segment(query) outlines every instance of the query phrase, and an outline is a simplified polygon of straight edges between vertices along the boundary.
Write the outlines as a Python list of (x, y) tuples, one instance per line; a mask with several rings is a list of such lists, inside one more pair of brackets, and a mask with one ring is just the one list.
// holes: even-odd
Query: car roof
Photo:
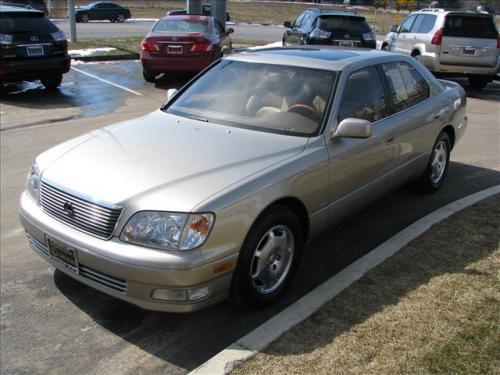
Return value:
[(185, 15), (173, 15), (162, 17), (161, 20), (177, 20), (198, 21), (204, 21), (209, 22), (211, 21), (213, 17), (209, 16), (197, 15), (189, 15), (183, 14)]
[(318, 69), (337, 71), (343, 70), (346, 66), (363, 61), (378, 60), (398, 60), (405, 61), (406, 57), (402, 55), (397, 55), (393, 53), (378, 50), (364, 49), (359, 49), (319, 46), (312, 47), (304, 46), (306, 47), (270, 48), (266, 48), (243, 51), (225, 58), (231, 60), (273, 64), (313, 68)]
[(328, 16), (347, 16), (351, 17), (354, 16), (364, 18), (363, 16), (359, 15), (356, 13), (349, 11), (330, 9), (314, 8), (310, 8), (305, 11), (310, 11), (318, 13), (321, 16), (325, 15)]
[(0, 13), (42, 13), (43, 15), (43, 12), (38, 10), (21, 6), (12, 5), (8, 5), (0, 3)]
[(423, 13), (424, 14), (443, 15), (445, 16), (450, 14), (455, 15), (474, 16), (485, 17), (492, 16), (491, 14), (484, 12), (480, 12), (468, 10), (455, 9), (435, 8), (425, 8), (411, 14), (419, 14)]

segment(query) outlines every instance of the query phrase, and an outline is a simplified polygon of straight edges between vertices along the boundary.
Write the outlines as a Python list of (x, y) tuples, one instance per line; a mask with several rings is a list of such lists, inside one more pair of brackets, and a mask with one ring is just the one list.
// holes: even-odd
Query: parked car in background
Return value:
[(230, 35), (234, 30), (230, 28), (226, 30), (215, 18), (207, 16), (183, 15), (179, 16), (166, 16), (157, 22), (143, 40), (140, 53), (144, 79), (149, 82), (154, 82), (157, 76), (162, 73), (169, 73), (175, 71), (199, 72), (231, 50), (232, 46)]
[(500, 37), (495, 23), (494, 16), (486, 13), (467, 11), (450, 11), (442, 9), (425, 9), (411, 14), (398, 26), (395, 25), (382, 45), (382, 49), (386, 49), (415, 57), (434, 73), (444, 76), (461, 76), (468, 77), (470, 85), (473, 89), (480, 90), (496, 77), (500, 66)]
[(76, 21), (85, 23), (90, 21), (97, 20), (108, 20), (112, 22), (117, 22), (122, 23), (127, 19), (131, 18), (131, 13), (129, 9), (121, 5), (115, 3), (107, 2), (95, 2), (82, 7), (76, 8), (75, 13)]
[(294, 45), (330, 45), (346, 47), (351, 47), (376, 48), (376, 36), (366, 21), (364, 17), (356, 15), (355, 13), (323, 9), (310, 8), (301, 13), (297, 19), (292, 23), (288, 21), (283, 24), (287, 29), (283, 35), (282, 41), (283, 46)]
[(281, 295), (291, 280), (301, 257), (315, 256), (304, 249), (304, 242), (330, 225), (382, 195), (415, 178), (425, 192), (435, 192), (442, 186), (447, 174), (451, 151), (463, 135), (467, 125), (465, 91), (454, 82), (439, 81), (417, 61), (411, 57), (376, 51), (300, 47), (264, 49), (224, 57), (176, 93), (169, 91), (169, 100), (161, 109), (143, 117), (99, 129), (53, 148), (37, 157), (31, 169), (20, 205), (21, 220), (32, 248), (50, 263), (69, 276), (105, 293), (147, 309), (175, 312), (191, 312), (230, 297), (237, 304), (249, 307), (260, 307), (270, 304)]
[(70, 58), (67, 52), (67, 42), (65, 34), (45, 16), (43, 12), (22, 7), (1, 5), (0, 10), (0, 82), (5, 83), (40, 80), (47, 89), (54, 89), (60, 85), (63, 78), (63, 74), (68, 72), (70, 68)]
[[(178, 9), (172, 10), (168, 12), (167, 13), (168, 16), (180, 15), (184, 15), (188, 14), (187, 9), (183, 8), (185, 9)], [(211, 5), (202, 5), (201, 15), (210, 16), (211, 16)], [(226, 21), (230, 21), (230, 16), (229, 12), (226, 12)]]
[(7, 0), (5, 1), (0, 1), (0, 5), (7, 5), (27, 7), (44, 12), (45, 15), (48, 15), (48, 9), (46, 4), (44, 0)]

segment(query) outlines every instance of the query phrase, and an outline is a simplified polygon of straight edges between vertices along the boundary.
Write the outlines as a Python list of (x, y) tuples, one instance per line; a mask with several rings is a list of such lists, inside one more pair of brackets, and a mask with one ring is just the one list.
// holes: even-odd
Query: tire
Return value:
[(450, 140), (448, 135), (444, 132), (441, 132), (433, 147), (432, 153), (425, 171), (419, 178), (417, 181), (421, 191), (425, 193), (433, 193), (439, 190), (445, 181), (449, 165), (450, 155)]
[(89, 20), (89, 15), (85, 14), (84, 14), (80, 16), (80, 21), (84, 23), (88, 23), (90, 19)]
[(486, 87), (488, 83), (488, 80), (485, 79), (480, 77), (469, 77), (469, 86), (474, 90), (479, 91)]
[(55, 90), (59, 87), (62, 82), (63, 78), (63, 74), (58, 74), (60, 75), (55, 75), (51, 77), (41, 79), (41, 83), (44, 85), (47, 90)]
[(143, 76), (144, 80), (151, 83), (155, 83), (156, 81), (156, 77), (157, 75), (147, 71), (143, 70)]
[(274, 302), (284, 291), (292, 279), (300, 259), (304, 240), (303, 230), (300, 222), (296, 215), (289, 209), (283, 206), (274, 206), (267, 210), (252, 227), (241, 250), (236, 268), (233, 275), (230, 293), (230, 299), (232, 303), (241, 308), (262, 308)]
[(116, 19), (113, 18), (108, 20), (112, 23), (118, 22), (116, 20)]
[(125, 18), (126, 19), (124, 15), (122, 14), (118, 14), (116, 21), (119, 23), (121, 23), (125, 22)]
[(381, 48), (381, 50), (385, 51), (389, 51), (389, 47), (388, 44), (384, 43)]

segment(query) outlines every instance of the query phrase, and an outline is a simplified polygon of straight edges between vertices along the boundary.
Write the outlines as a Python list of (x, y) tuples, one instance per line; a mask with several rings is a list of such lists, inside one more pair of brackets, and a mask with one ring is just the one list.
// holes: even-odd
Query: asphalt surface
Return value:
[[(100, 22), (77, 23), (77, 38), (83, 38), (122, 37), (145, 36), (154, 24), (152, 21), (147, 22), (143, 21), (137, 22), (113, 23), (105, 21)], [(236, 25), (227, 25), (236, 31), (230, 37), (237, 39), (272, 41), (281, 40), (285, 29), (278, 26), (272, 26), (238, 24)], [(70, 34), (68, 21), (56, 21), (57, 26), (66, 33), (68, 39)]]
[[(496, 82), (479, 94), (469, 93), (468, 105), (469, 123), (468, 131), (453, 153), (447, 181), (439, 193), (432, 195), (422, 195), (408, 185), (383, 198), (310, 242), (307, 246), (296, 277), (282, 299), (268, 309), (257, 311), (240, 311), (226, 302), (190, 315), (148, 312), (100, 293), (56, 271), (29, 248), (17, 216), (18, 200), (24, 186), (27, 172), (35, 156), (42, 151), (67, 139), (111, 123), (145, 114), (162, 104), (166, 89), (182, 85), (190, 77), (168, 77), (156, 85), (143, 83), (139, 64), (135, 61), (110, 64), (82, 64), (75, 66), (80, 70), (133, 90), (136, 94), (75, 71), (67, 75), (59, 97), (47, 98), (47, 93), (36, 85), (22, 85), (8, 89), (8, 96), (2, 95), (0, 109), (2, 113), (1, 146), (1, 249), (0, 253), (1, 307), (0, 313), (1, 343), (0, 373), (126, 373), (156, 373), (181, 374), (193, 369), (227, 346), (408, 225), (436, 209), (459, 198), (500, 183), (500, 83)], [(28, 118), (15, 129), (9, 129), (4, 116), (14, 119), (32, 110), (35, 118), (48, 111), (56, 119), (60, 112), (71, 108), (79, 111), (75, 118), (37, 123)], [(74, 100), (67, 100), (58, 107), (56, 103), (75, 87)], [(40, 103), (51, 99), (53, 107), (44, 108)], [(79, 100), (80, 95), (86, 95), (87, 99)]]

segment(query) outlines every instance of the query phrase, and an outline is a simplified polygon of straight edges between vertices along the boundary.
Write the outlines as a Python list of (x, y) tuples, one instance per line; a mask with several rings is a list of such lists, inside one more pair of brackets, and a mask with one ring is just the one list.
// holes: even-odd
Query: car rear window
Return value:
[(204, 33), (207, 31), (208, 23), (200, 21), (191, 21), (183, 20), (185, 21), (173, 20), (160, 20), (154, 27), (152, 31), (159, 33)]
[(0, 14), (0, 28), (1, 32), (6, 34), (31, 32), (42, 33), (50, 33), (57, 32), (59, 29), (47, 18), (41, 13), (36, 12), (30, 13), (9, 13)]
[(371, 30), (364, 17), (360, 17), (352, 16), (321, 16), (318, 20), (318, 26), (321, 30), (330, 31), (339, 31), (339, 30), (351, 33), (352, 34), (359, 34), (364, 33), (372, 31)]
[(451, 15), (446, 17), (444, 31), (444, 36), (458, 37), (482, 38), (487, 39), (497, 39), (497, 35), (498, 33), (491, 17), (464, 16), (460, 15)]

